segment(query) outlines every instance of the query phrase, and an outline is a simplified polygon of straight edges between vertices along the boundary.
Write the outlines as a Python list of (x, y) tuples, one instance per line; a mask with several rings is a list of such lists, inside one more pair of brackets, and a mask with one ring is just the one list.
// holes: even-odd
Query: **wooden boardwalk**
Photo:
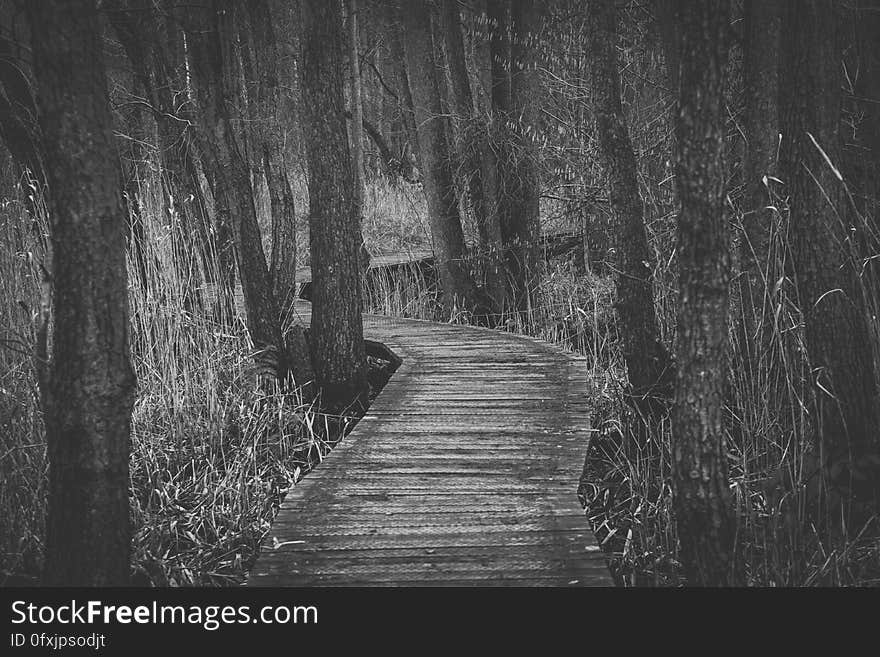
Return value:
[[(371, 270), (377, 270), (386, 269), (417, 262), (433, 259), (433, 252), (428, 250), (418, 249), (403, 253), (376, 255), (371, 256), (369, 265)], [(311, 282), (312, 271), (310, 267), (303, 267), (296, 270), (296, 280), (299, 284), (303, 284)]]
[(325, 460), (288, 493), (247, 582), (251, 586), (472, 586), (612, 586), (608, 568), (576, 496), (589, 433), (584, 362), (550, 345), (508, 333), (448, 324), (370, 316), (365, 318), (365, 336), (385, 343), (402, 357), (404, 361), (358, 425)]

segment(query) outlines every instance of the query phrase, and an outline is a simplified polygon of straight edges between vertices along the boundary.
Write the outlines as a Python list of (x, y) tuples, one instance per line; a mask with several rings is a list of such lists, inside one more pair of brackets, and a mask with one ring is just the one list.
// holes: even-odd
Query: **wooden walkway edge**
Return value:
[(464, 326), (368, 315), (365, 319), (365, 336), (385, 343), (405, 360), (360, 422), (320, 465), (288, 492), (246, 583), (252, 586), (612, 586), (611, 576), (576, 494), (588, 441), (589, 417), (586, 401), (586, 368), (582, 360), (551, 345), (512, 334)]

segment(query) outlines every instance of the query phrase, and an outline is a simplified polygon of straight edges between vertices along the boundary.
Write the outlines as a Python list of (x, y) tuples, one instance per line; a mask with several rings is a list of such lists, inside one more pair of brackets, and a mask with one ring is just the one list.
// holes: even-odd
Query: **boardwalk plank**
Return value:
[[(383, 317), (365, 318), (365, 335), (388, 345), (405, 361), (352, 433), (315, 470), (288, 492), (249, 578), (248, 585), (297, 586), (557, 586), (612, 585), (607, 567), (575, 494), (590, 433), (585, 362), (544, 343), (512, 334), (469, 327)], [(296, 305), (301, 321), (308, 322), (308, 305)]]

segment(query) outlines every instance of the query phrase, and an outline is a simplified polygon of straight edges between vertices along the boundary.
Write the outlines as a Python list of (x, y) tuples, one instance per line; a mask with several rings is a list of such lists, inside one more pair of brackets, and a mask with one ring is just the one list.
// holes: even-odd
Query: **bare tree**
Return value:
[(651, 259), (638, 186), (635, 155), (621, 104), (617, 54), (617, 18), (614, 0), (594, 0), (588, 5), (591, 74), (593, 103), (603, 159), (610, 179), (615, 259), (616, 312), (621, 331), (624, 357), (627, 367), (631, 399), (646, 417), (654, 417), (667, 406), (672, 390), (673, 372), (668, 352), (661, 341), (654, 306)]
[(246, 147), (247, 133), (238, 127), (249, 117), (246, 106), (240, 55), (236, 47), (242, 8), (230, 0), (215, 0), (210, 8), (189, 8), (181, 15), (185, 19), (188, 49), (193, 72), (192, 81), (199, 107), (197, 132), (201, 150), (209, 164), (211, 186), (220, 220), (234, 228), (239, 270), (249, 330), (254, 344), (264, 355), (282, 379), (289, 371), (298, 385), (306, 385), (314, 378), (302, 331), (293, 330), (288, 346), (282, 333), (280, 309), (271, 284), (257, 218)]
[(512, 58), (510, 31), (510, 0), (486, 0), (486, 13), (490, 31), (491, 106), (494, 112), (503, 114), (510, 110), (512, 101), (511, 96), (511, 81), (510, 70)]
[(677, 0), (677, 17), (681, 32), (681, 77), (677, 131), (678, 144), (677, 179), (681, 208), (677, 224), (677, 248), (679, 272), (678, 312), (675, 348), (677, 377), (672, 418), (674, 505), (685, 573), (691, 585), (728, 585), (736, 582), (734, 552), (735, 523), (731, 506), (723, 416), (727, 350), (730, 256), (723, 204), (725, 175), (722, 157), (724, 129), (723, 85), (730, 12), (729, 0), (709, 0), (697, 3)]
[(360, 70), (358, 0), (346, 0), (346, 7), (348, 30), (350, 89), (351, 121), (351, 136), (353, 171), (355, 190), (355, 201), (357, 205), (359, 216), (363, 215), (364, 191), (364, 176), (363, 123), (364, 117), (362, 95), (362, 87)]
[(540, 133), (539, 106), (541, 99), (541, 83), (538, 68), (538, 40), (543, 28), (543, 4), (537, 0), (511, 0), (511, 29), (510, 91), (511, 105), (510, 113), (505, 117), (512, 129), (511, 146), (500, 166), (499, 212), (502, 237), (511, 281), (514, 306), (519, 311), (531, 311), (535, 304), (542, 266), (538, 242), (540, 237), (540, 183), (538, 169), (538, 142)]
[[(250, 138), (251, 158), (257, 173), (262, 173), (266, 181), (270, 201), (272, 245), (269, 266), (269, 276), (273, 292), (282, 312), (288, 311), (296, 296), (295, 272), (297, 264), (295, 203), (284, 155), (284, 123), (286, 118), (282, 92), (283, 82), (280, 78), (280, 51), (276, 29), (276, 18), (269, 0), (248, 0), (246, 13), (238, 26), (242, 51), (242, 60), (247, 72), (248, 108), (251, 130)], [(299, 341), (297, 332), (288, 339)], [(298, 358), (304, 358), (304, 350)]]
[(476, 288), (465, 261), (466, 249), (450, 162), (451, 152), (444, 129), (430, 21), (430, 4), (425, 0), (421, 0), (418, 7), (410, 5), (400, 13), (405, 37), (404, 47), (408, 80), (414, 107), (424, 184), (435, 254), (440, 275), (443, 304), (448, 313), (456, 308), (477, 309), (479, 305)]

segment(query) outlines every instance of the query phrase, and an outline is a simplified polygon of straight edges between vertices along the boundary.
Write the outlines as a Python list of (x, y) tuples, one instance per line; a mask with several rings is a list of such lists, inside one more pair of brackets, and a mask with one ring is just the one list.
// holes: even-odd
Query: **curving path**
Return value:
[(259, 586), (467, 585), (612, 586), (607, 566), (576, 495), (589, 433), (589, 416), (586, 401), (586, 368), (582, 360), (549, 344), (503, 332), (448, 324), (372, 316), (365, 317), (365, 336), (385, 343), (405, 360), (356, 427), (326, 459), (287, 494), (247, 583)]

